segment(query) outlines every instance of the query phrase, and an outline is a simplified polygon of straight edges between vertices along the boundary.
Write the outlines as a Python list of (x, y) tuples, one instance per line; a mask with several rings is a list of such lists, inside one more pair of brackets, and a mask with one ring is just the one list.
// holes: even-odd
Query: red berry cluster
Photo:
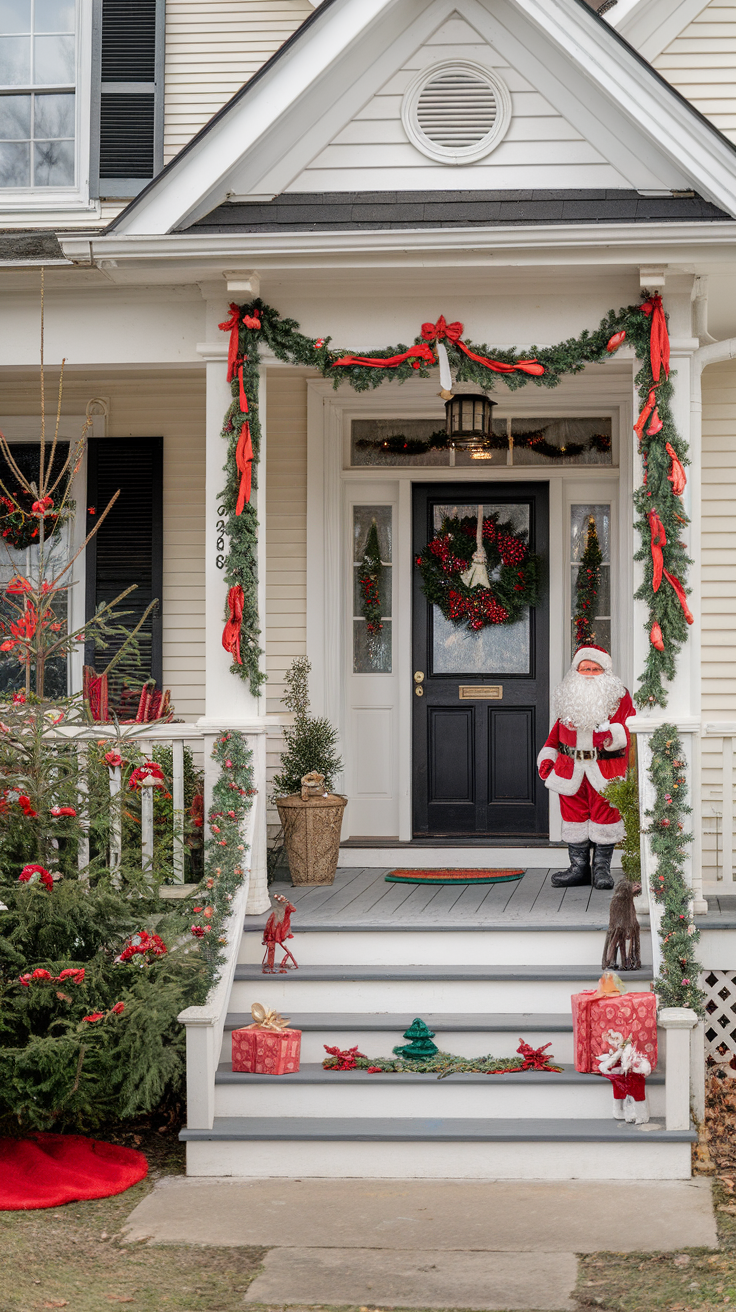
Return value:
[(508, 612), (495, 598), (489, 589), (476, 589), (473, 594), (472, 599), (465, 598), (455, 590), (448, 592), (450, 619), (462, 619), (467, 618), (471, 629), (476, 631), (484, 627), (488, 624), (502, 624), (508, 619)]
[(497, 536), (497, 545), (501, 555), (502, 560), (505, 565), (518, 565), (524, 562), (527, 550), (525, 544), (518, 538), (500, 531)]

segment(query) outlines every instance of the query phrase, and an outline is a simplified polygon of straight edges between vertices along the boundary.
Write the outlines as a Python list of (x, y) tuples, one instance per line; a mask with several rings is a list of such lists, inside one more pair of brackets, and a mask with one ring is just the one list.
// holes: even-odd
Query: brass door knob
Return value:
[(416, 671), (413, 676), (415, 683), (420, 684), (424, 681), (425, 676), (423, 672), (419, 671)]
[(424, 689), (418, 684), (415, 688), (415, 693), (418, 697), (422, 697), (424, 694)]

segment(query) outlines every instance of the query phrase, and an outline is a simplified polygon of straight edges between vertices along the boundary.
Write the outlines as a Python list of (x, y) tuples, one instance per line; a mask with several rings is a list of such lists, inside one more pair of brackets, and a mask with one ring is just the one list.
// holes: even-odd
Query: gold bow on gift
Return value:
[(259, 1028), (274, 1031), (280, 1031), (286, 1029), (289, 1024), (289, 1019), (281, 1016), (277, 1011), (268, 1009), (258, 1003), (254, 1003), (251, 1007), (251, 1013), (255, 1024), (247, 1028)]

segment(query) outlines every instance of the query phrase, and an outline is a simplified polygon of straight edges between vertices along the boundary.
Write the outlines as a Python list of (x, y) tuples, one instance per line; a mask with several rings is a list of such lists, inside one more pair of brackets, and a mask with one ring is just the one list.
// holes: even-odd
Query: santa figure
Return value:
[(557, 718), (537, 760), (538, 770), (548, 789), (559, 794), (562, 819), (562, 837), (568, 846), (570, 868), (554, 873), (550, 882), (556, 887), (591, 885), (599, 889), (611, 889), (614, 885), (610, 870), (614, 846), (624, 838), (624, 824), (619, 812), (601, 794), (610, 781), (627, 773), (630, 737), (625, 720), (635, 712), (632, 700), (622, 681), (613, 673), (611, 656), (605, 649), (590, 643), (576, 651), (571, 668), (554, 693), (554, 707)]

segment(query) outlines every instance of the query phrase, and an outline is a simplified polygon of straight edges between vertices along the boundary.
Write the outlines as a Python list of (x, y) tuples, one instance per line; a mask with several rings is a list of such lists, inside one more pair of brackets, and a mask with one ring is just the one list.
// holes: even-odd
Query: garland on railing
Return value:
[(207, 966), (207, 991), (215, 981), (225, 939), (222, 935), (227, 918), (230, 914), (232, 897), (242, 882), (250, 859), (243, 837), (243, 823), (252, 806), (255, 793), (252, 754), (244, 736), (239, 732), (226, 731), (216, 739), (210, 758), (220, 765), (220, 775), (213, 788), (212, 803), (208, 813), (210, 835), (205, 844), (205, 877), (200, 890), (201, 903), (193, 908), (195, 918), (190, 931), (200, 942), (199, 951)]
[(692, 840), (692, 834), (683, 831), (692, 808), (687, 804), (687, 786), (683, 748), (674, 724), (664, 724), (652, 734), (649, 773), (655, 792), (654, 807), (645, 813), (650, 820), (648, 832), (652, 851), (657, 859), (657, 868), (650, 880), (653, 897), (663, 908), (660, 930), (662, 964), (655, 988), (662, 1006), (691, 1008), (702, 1014), (703, 998), (699, 985), (700, 966), (694, 949), (701, 935), (694, 923), (692, 909), (692, 893), (683, 876), (685, 857), (684, 845)]
[(251, 503), (251, 487), (256, 487), (260, 439), (258, 412), (259, 343), (261, 339), (279, 360), (312, 368), (338, 385), (345, 380), (357, 393), (377, 387), (388, 378), (404, 381), (417, 375), (426, 379), (438, 364), (444, 377), (452, 368), (457, 383), (470, 382), (487, 391), (494, 387), (494, 374), (502, 373), (508, 389), (515, 390), (533, 378), (538, 385), (553, 388), (565, 376), (581, 372), (589, 363), (601, 363), (625, 341), (632, 346), (642, 365), (636, 377), (642, 408), (635, 426), (644, 468), (644, 483), (633, 493), (641, 546), (635, 558), (644, 562), (644, 581), (635, 596), (648, 602), (650, 647), (635, 699), (638, 706), (666, 705), (664, 682), (675, 677), (676, 658), (692, 620), (687, 604), (687, 555), (679, 535), (687, 521), (680, 498), (686, 483), (687, 444), (677, 432), (670, 408), (669, 339), (660, 296), (652, 295), (636, 306), (609, 312), (595, 330), (528, 354), (478, 345), (462, 337), (463, 324), (425, 323), (411, 348), (401, 344), (361, 356), (330, 350), (330, 338), (311, 338), (300, 332), (298, 323), (257, 299), (244, 306), (231, 305), (231, 317), (220, 326), (229, 333), (228, 374), (234, 397), (226, 415), (223, 433), (228, 439), (227, 482), (222, 497), (230, 545), (225, 564), (229, 612), (222, 643), (233, 656), (233, 670), (246, 679), (255, 694), (266, 679), (260, 668), (261, 647), (257, 599), (257, 515)]
[(592, 627), (592, 622), (596, 616), (601, 573), (602, 556), (594, 517), (590, 515), (584, 549), (577, 573), (574, 621), (575, 631), (574, 641), (576, 650), (595, 641), (595, 633)]

